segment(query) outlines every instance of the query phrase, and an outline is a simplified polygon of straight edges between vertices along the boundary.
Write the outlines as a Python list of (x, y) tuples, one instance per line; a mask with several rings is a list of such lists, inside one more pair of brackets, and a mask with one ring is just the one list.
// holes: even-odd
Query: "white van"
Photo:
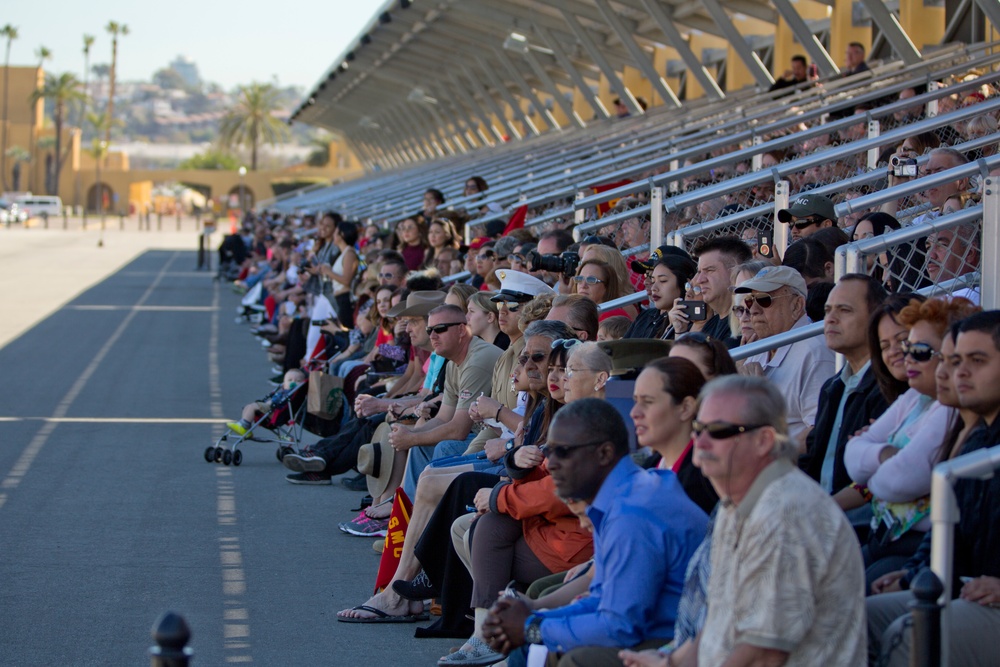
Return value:
[(62, 215), (63, 205), (60, 197), (56, 196), (26, 195), (15, 199), (16, 203), (26, 212), (29, 218), (34, 217), (57, 217)]

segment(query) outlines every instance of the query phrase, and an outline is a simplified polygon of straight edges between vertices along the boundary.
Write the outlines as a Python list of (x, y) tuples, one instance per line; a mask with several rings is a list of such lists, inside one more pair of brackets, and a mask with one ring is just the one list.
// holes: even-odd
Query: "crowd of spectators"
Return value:
[[(375, 551), (383, 550), (397, 488), (414, 504), (399, 562), (383, 591), (336, 615), (340, 622), (375, 624), (435, 621), (416, 635), (465, 640), (441, 665), (535, 664), (586, 665), (906, 665), (912, 640), (907, 587), (930, 561), (930, 475), (936, 463), (997, 444), (1000, 407), (1000, 313), (980, 311), (976, 286), (929, 299), (914, 290), (979, 270), (979, 226), (957, 225), (870, 257), (860, 271), (834, 278), (835, 249), (975, 205), (981, 181), (953, 179), (873, 210), (838, 218), (834, 204), (870, 191), (823, 195), (809, 190), (862, 169), (847, 159), (793, 177), (790, 205), (731, 233), (700, 238), (689, 249), (668, 245), (649, 249), (649, 216), (635, 215), (577, 240), (565, 225), (476, 224), (489, 207), (450, 210), (440, 190), (427, 189), (418, 212), (387, 225), (362, 226), (329, 211), (315, 216), (251, 218), (221, 249), (236, 290), (259, 295), (244, 302), (258, 321), (253, 328), (274, 364), (272, 382), (288, 392), (317, 364), (343, 380), (344, 406), (337, 419), (311, 422), (321, 440), (282, 457), (293, 484), (330, 485), (335, 477), (367, 497), (357, 517), (339, 526), (346, 535), (376, 538)], [(988, 637), (1000, 627), (1000, 482), (973, 479), (955, 485), (961, 516), (954, 542), (955, 576), (950, 648), (953, 664), (998, 664)], [(884, 152), (901, 159), (919, 158), (915, 173), (890, 171), (878, 189), (960, 166), (973, 157), (948, 146), (998, 132), (995, 116), (966, 122), (951, 138), (920, 132)], [(774, 191), (766, 186), (667, 215), (674, 228), (769, 203)], [(804, 89), (816, 84), (804, 59), (795, 61), (783, 87)], [(768, 158), (775, 164), (846, 140), (830, 137)], [(685, 184), (699, 189), (750, 168), (735, 164)], [(267, 404), (253, 402), (230, 428), (244, 434)], [(787, 225), (792, 244), (780, 254), (771, 247), (775, 225)], [(848, 74), (864, 72), (864, 51), (847, 48)], [(789, 333), (822, 321), (823, 335), (788, 341)], [(489, 189), (482, 178), (470, 177), (463, 193), (473, 198)], [(770, 340), (758, 353), (733, 361), (733, 350)], [(639, 198), (618, 202), (613, 216), (644, 204)], [(906, 124), (923, 114), (912, 110), (895, 119)]]

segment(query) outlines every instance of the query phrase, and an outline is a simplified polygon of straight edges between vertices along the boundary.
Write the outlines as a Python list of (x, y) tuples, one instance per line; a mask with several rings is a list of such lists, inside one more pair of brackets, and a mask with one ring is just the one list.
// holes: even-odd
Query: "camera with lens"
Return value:
[(552, 254), (542, 255), (534, 251), (530, 252), (530, 269), (532, 272), (539, 271), (547, 271), (553, 273), (560, 273), (567, 278), (574, 276), (581, 259), (579, 254), (575, 252), (567, 251), (558, 255)]
[(899, 177), (917, 177), (917, 162), (916, 158), (904, 157), (893, 155), (890, 159), (890, 164), (894, 176)]

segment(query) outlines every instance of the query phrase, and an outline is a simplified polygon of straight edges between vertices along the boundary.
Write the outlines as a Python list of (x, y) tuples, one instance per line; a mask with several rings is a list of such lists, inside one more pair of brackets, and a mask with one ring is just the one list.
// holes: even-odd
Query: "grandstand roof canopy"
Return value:
[[(638, 73), (654, 103), (681, 106), (692, 88), (710, 99), (723, 97), (726, 59), (738, 59), (750, 83), (764, 90), (774, 81), (767, 66), (776, 36), (745, 36), (739, 27), (746, 22), (785, 28), (823, 75), (835, 75), (843, 56), (823, 46), (830, 41), (832, 4), (826, 17), (803, 18), (791, 0), (388, 0), (349, 47), (332, 63), (290, 119), (342, 133), (369, 166), (401, 153), (432, 158), (569, 126), (579, 126), (615, 113), (606, 102), (610, 95), (620, 99), (629, 113), (641, 113), (636, 91), (623, 74), (627, 67)], [(860, 0), (871, 26), (872, 47), (908, 63), (916, 63), (922, 56), (883, 0)], [(964, 0), (965, 7), (974, 2), (993, 25), (1000, 25), (1000, 4), (993, 0)], [(726, 48), (714, 50), (694, 46), (698, 35), (721, 38)]]

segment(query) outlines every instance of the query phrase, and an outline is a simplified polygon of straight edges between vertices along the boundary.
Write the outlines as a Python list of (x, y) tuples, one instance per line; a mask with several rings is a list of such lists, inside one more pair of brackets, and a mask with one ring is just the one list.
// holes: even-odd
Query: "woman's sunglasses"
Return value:
[(578, 283), (582, 283), (584, 282), (589, 285), (593, 285), (606, 282), (605, 281), (593, 276), (587, 276), (577, 275), (573, 276), (573, 280)]
[(551, 344), (551, 349), (555, 350), (561, 347), (568, 350), (578, 344), (583, 343), (578, 339), (572, 338), (570, 339), (558, 339), (554, 340)]
[(711, 439), (716, 440), (724, 440), (746, 432), (758, 429), (768, 425), (769, 424), (746, 425), (739, 425), (721, 421), (710, 422), (706, 424), (694, 419), (691, 426), (692, 433), (695, 437), (700, 436), (702, 432), (706, 432)]
[(941, 353), (933, 349), (931, 345), (922, 342), (912, 343), (904, 340), (900, 344), (900, 348), (904, 356), (908, 356), (914, 361), (920, 363), (925, 363)]

